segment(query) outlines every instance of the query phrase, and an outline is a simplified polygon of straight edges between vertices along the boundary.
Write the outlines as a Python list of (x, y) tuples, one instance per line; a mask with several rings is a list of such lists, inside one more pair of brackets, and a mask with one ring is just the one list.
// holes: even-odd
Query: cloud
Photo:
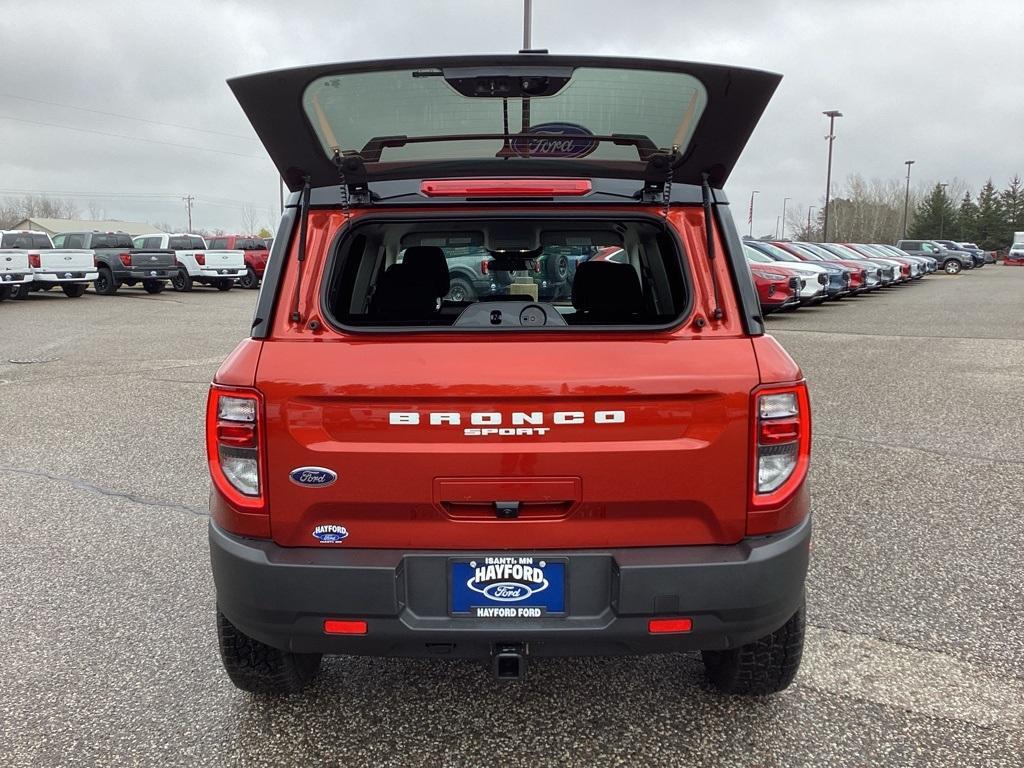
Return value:
[[(74, 192), (85, 209), (91, 192), (109, 215), (184, 223), (184, 194), (196, 195), (194, 221), (198, 227), (239, 229), (244, 204), (253, 203), (272, 221), (277, 211), (277, 176), (224, 82), (230, 76), (302, 64), (445, 53), (515, 52), (521, 45), (522, 4), (517, 0), (493, 2), (301, 2), (55, 2), (7, 6), (0, 32), (0, 147), (0, 196), (21, 189)], [(786, 196), (793, 208), (818, 203), (824, 192), (827, 122), (820, 112), (837, 107), (846, 115), (838, 121), (833, 178), (840, 183), (850, 173), (893, 179), (904, 172), (903, 160), (915, 159), (914, 175), (923, 182), (962, 178), (974, 190), (991, 175), (999, 184), (1024, 169), (1024, 144), (1019, 140), (1024, 110), (1019, 94), (1019, 69), (1008, 56), (1021, 45), (1024, 5), (1017, 0), (978, 2), (929, 1), (649, 2), (535, 0), (533, 45), (561, 53), (600, 54), (711, 61), (778, 71), (785, 79), (727, 187), (744, 223), (750, 190), (759, 189), (755, 231), (771, 231)], [(123, 119), (11, 98), (19, 96), (237, 135), (232, 137)], [(50, 123), (135, 138), (118, 138), (1, 118)], [(139, 141), (199, 146), (212, 151)]]

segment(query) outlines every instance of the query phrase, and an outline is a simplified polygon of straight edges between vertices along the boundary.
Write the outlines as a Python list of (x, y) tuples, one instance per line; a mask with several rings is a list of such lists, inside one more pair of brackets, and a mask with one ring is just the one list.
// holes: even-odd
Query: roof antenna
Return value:
[(715, 264), (715, 255), (712, 216), (712, 193), (707, 172), (702, 172), (702, 199), (703, 205), (707, 253), (713, 289), (714, 306), (712, 317), (717, 320), (721, 320), (724, 314), (720, 304), (720, 294)]
[(299, 311), (299, 305), (303, 266), (306, 254), (306, 246), (308, 227), (308, 215), (310, 203), (310, 176), (304, 176), (300, 199), (299, 215), (300, 219), (300, 237), (298, 245), (296, 282), (293, 300), (293, 310), (290, 316), (291, 321), (295, 323), (301, 323), (301, 315)]

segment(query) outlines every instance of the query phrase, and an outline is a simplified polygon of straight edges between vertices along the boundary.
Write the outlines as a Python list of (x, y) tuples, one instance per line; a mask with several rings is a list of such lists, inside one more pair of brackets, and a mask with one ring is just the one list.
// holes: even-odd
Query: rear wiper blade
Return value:
[[(364, 162), (379, 162), (382, 151), (387, 148), (398, 148), (413, 144), (433, 143), (459, 141), (494, 140), (508, 141), (514, 139), (542, 138), (546, 136), (553, 136), (557, 134), (531, 133), (473, 133), (426, 136), (408, 136), (402, 135), (378, 137), (371, 138), (358, 153)], [(656, 154), (659, 150), (653, 142), (646, 136), (638, 134), (613, 134), (609, 135), (588, 135), (572, 136), (575, 140), (614, 144), (621, 146), (631, 146), (636, 148), (640, 160), (646, 162), (652, 154)], [(509, 152), (501, 152), (499, 156), (507, 157)], [(516, 154), (520, 157), (528, 157), (528, 154), (520, 155)]]

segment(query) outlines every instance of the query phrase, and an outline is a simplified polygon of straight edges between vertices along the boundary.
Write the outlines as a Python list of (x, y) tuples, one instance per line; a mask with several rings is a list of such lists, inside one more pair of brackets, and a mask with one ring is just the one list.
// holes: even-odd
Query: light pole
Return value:
[(792, 198), (786, 197), (784, 199), (781, 220), (781, 235), (780, 239), (785, 240), (785, 227), (786, 223), (785, 219), (788, 200)]
[(808, 238), (812, 238), (811, 225), (811, 213), (815, 206), (808, 206), (807, 223), (807, 230), (806, 235)]
[(906, 186), (903, 231), (903, 239), (907, 239), (908, 218), (909, 198), (909, 194), (911, 171), (911, 166), (916, 162), (913, 160), (909, 160), (904, 162), (907, 167)]
[(524, 0), (524, 13), (523, 36), (523, 49), (528, 51), (531, 47), (532, 39), (532, 0)]
[(828, 242), (828, 228), (831, 173), (832, 165), (834, 134), (834, 122), (836, 117), (843, 117), (842, 113), (837, 110), (830, 110), (822, 113), (830, 118), (829, 131), (829, 135), (825, 137), (828, 141), (828, 159), (825, 202), (824, 217), (822, 239), (823, 242)]
[(944, 211), (946, 198), (945, 193), (945, 189), (948, 185), (948, 183), (941, 183), (938, 185), (942, 191), (942, 199), (940, 203), (940, 240), (944, 235)]
[(753, 216), (754, 206), (754, 196), (760, 192), (757, 190), (753, 190), (751, 196), (748, 217), (748, 221), (749, 229), (748, 234), (752, 237)]

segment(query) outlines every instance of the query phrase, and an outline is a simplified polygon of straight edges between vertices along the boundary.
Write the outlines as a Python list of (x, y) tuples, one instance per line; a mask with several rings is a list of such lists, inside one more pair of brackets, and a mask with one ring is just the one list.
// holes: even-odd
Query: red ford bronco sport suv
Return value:
[[(315, 676), (324, 653), (489, 659), (498, 679), (521, 678), (532, 656), (702, 651), (710, 682), (727, 693), (767, 694), (787, 687), (799, 666), (804, 632), (804, 586), (811, 530), (807, 477), (811, 431), (808, 392), (800, 369), (764, 329), (758, 301), (722, 187), (779, 80), (775, 74), (706, 64), (533, 54), (428, 58), (317, 66), (237, 78), (229, 83), (292, 192), (272, 249), (250, 333), (217, 371), (209, 396), (206, 435), (212, 481), (210, 538), (221, 655), (229, 678), (244, 691), (295, 692)], [(457, 302), (449, 298), (448, 256), (469, 247), (487, 251), (490, 271), (509, 272), (508, 291)], [(541, 299), (528, 266), (565, 248), (584, 249), (565, 297)], [(610, 247), (623, 251), (615, 260), (599, 258)]]

